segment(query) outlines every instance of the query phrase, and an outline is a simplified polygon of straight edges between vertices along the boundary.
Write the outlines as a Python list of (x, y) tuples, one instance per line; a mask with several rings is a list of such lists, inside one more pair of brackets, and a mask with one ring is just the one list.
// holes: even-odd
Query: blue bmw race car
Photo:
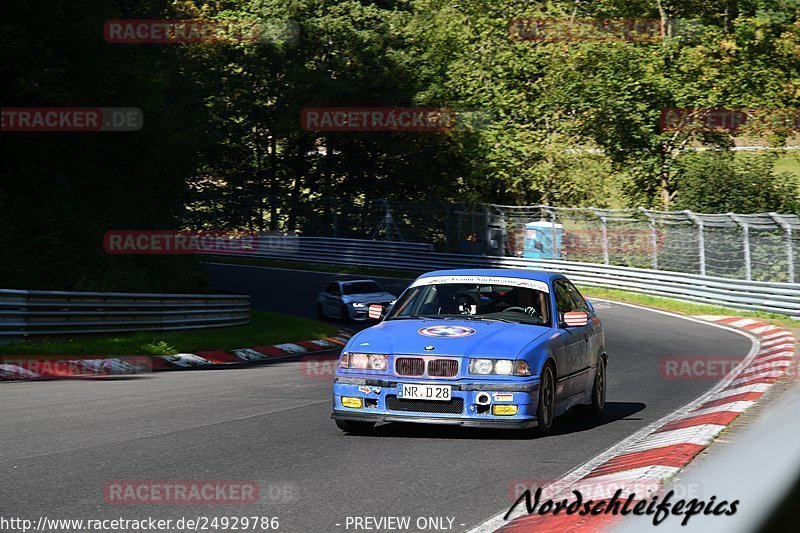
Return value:
[(377, 422), (409, 422), (504, 428), (534, 428), (540, 436), (550, 432), (554, 418), (574, 406), (585, 404), (592, 414), (601, 415), (605, 404), (607, 356), (602, 326), (592, 306), (564, 275), (530, 270), (471, 269), (429, 272), (416, 279), (389, 309), (373, 304), (369, 312), (382, 318), (381, 323), (355, 334), (342, 351), (334, 378), (332, 415), (340, 429), (352, 433), (369, 433)]

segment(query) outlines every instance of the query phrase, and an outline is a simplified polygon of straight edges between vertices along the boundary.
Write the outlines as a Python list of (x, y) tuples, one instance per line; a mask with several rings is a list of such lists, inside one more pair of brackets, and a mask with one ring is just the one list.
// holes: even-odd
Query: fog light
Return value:
[(492, 406), (492, 411), (493, 415), (500, 416), (512, 416), (518, 413), (518, 405), (504, 405), (496, 404)]
[(353, 408), (362, 408), (363, 402), (361, 398), (349, 397), (342, 397), (341, 402), (344, 407)]

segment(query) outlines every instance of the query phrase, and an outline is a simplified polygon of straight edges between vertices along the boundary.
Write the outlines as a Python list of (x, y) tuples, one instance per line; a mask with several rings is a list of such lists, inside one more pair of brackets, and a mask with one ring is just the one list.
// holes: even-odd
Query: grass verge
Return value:
[(249, 325), (180, 332), (143, 332), (105, 336), (88, 336), (69, 338), (35, 340), (0, 345), (0, 356), (35, 355), (169, 355), (179, 353), (190, 353), (205, 350), (226, 350), (287, 342), (318, 339), (336, 334), (338, 330), (336, 326), (304, 318), (259, 311), (252, 311)]
[(790, 328), (800, 328), (800, 322), (788, 318), (784, 315), (762, 312), (740, 310), (718, 306), (659, 297), (613, 289), (585, 286), (578, 286), (581, 293), (589, 299), (594, 298), (602, 298), (624, 302), (690, 315), (725, 315), (763, 319), (775, 324)]

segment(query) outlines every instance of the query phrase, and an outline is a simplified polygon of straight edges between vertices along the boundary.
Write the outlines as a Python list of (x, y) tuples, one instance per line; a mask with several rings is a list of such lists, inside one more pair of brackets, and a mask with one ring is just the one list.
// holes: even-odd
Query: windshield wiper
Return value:
[(420, 315), (411, 315), (407, 316), (398, 316), (390, 318), (389, 320), (413, 319), (428, 319), (432, 320), (441, 319), (448, 319), (449, 317), (434, 316)]
[(490, 321), (508, 323), (516, 323), (515, 321), (502, 318), (491, 318), (478, 315), (450, 315), (446, 316), (441, 316), (442, 319), (457, 320), (461, 319), (465, 320), (480, 321)]
[(445, 320), (460, 320), (485, 321), (509, 323), (517, 323), (516, 321), (500, 318), (491, 318), (472, 315), (437, 315), (433, 316), (427, 315), (410, 315), (408, 316), (400, 316), (391, 318), (390, 320), (409, 319)]
[(518, 323), (512, 320), (499, 318), (492, 318), (476, 316), (466, 316), (465, 319), (470, 320), (489, 321), (493, 322), (512, 323)]

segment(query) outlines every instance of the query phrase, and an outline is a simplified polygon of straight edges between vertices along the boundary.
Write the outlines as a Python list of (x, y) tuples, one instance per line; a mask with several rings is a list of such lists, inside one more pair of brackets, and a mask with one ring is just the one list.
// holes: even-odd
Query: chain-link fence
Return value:
[[(290, 231), (305, 235), (432, 243), (437, 251), (466, 254), (554, 259), (654, 269), (759, 281), (796, 282), (800, 279), (797, 269), (800, 264), (800, 216), (772, 213), (748, 214), (703, 214), (686, 211), (659, 211), (644, 209), (559, 208), (548, 206), (512, 206), (439, 202), (327, 199), (314, 202), (273, 200), (266, 200), (264, 214), (257, 217), (261, 224), (250, 225), (249, 229)], [(217, 213), (197, 208), (186, 222), (196, 229), (220, 218)]]

